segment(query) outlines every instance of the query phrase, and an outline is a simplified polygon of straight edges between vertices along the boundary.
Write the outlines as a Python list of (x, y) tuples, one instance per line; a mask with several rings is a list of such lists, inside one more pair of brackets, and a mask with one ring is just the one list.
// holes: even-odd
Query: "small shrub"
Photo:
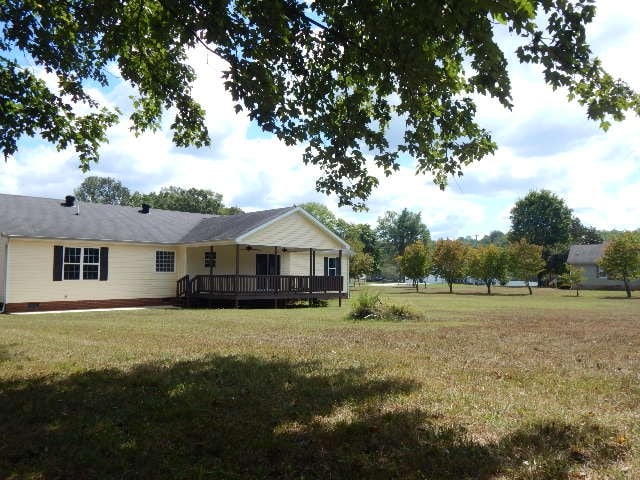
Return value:
[(353, 302), (350, 317), (357, 320), (374, 319), (399, 321), (404, 320), (415, 320), (422, 319), (422, 316), (407, 305), (388, 304), (383, 299), (379, 293), (371, 293), (367, 291), (363, 291)]
[(423, 318), (423, 316), (408, 305), (389, 304), (385, 306), (385, 313), (384, 317), (390, 319), (399, 321), (406, 320), (419, 320)]
[(381, 296), (379, 293), (371, 293), (365, 289), (359, 296), (354, 299), (351, 312), (351, 318), (358, 319), (381, 318), (383, 311), (383, 304)]

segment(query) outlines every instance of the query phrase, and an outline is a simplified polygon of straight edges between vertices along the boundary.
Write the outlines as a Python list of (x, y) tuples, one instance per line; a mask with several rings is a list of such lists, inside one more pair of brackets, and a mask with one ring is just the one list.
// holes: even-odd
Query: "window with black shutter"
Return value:
[(72, 280), (107, 280), (108, 247), (76, 247), (54, 246), (53, 273), (53, 281)]

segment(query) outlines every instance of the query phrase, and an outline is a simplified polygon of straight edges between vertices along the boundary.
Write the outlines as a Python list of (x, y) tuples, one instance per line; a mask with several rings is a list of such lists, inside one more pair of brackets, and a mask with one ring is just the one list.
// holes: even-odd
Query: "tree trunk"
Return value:
[(416, 279), (415, 284), (417, 294), (419, 291), (419, 283)]
[(528, 289), (530, 295), (532, 295), (532, 289), (529, 283), (529, 281), (526, 281), (526, 285)]
[(449, 293), (452, 293), (452, 290), (453, 282), (448, 282), (449, 288)]
[(630, 284), (629, 280), (625, 278), (624, 281), (625, 288), (627, 296), (627, 298), (631, 298), (631, 293)]
[(488, 295), (491, 295), (491, 282), (487, 282), (486, 284), (488, 291)]
[(576, 295), (578, 298), (579, 294), (579, 288), (576, 287)]

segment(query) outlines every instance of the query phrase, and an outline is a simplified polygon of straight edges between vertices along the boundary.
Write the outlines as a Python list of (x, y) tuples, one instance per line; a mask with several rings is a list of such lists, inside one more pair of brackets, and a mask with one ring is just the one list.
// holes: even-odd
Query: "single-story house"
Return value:
[[(585, 280), (580, 284), (582, 289), (624, 290), (624, 282), (617, 280), (608, 279), (607, 272), (597, 263), (601, 260), (607, 244), (605, 243), (590, 245), (572, 245), (570, 248), (567, 263), (568, 265), (583, 268)], [(640, 288), (640, 278), (631, 282), (631, 288), (635, 290)]]
[(273, 300), (276, 306), (280, 302), (302, 299), (344, 298), (348, 295), (349, 245), (300, 207), (291, 207), (226, 216), (151, 209), (147, 204), (140, 208), (78, 202), (71, 195), (62, 200), (14, 195), (0, 194), (0, 303), (6, 312), (126, 306), (151, 306), (173, 301), (188, 304), (203, 300), (238, 304), (242, 301)]

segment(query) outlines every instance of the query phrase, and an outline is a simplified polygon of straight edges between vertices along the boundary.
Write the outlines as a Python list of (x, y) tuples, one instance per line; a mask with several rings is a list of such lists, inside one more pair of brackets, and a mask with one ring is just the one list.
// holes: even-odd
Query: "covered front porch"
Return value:
[(232, 304), (237, 307), (243, 302), (268, 301), (272, 300), (274, 308), (298, 300), (314, 300), (337, 299), (339, 303), (348, 296), (348, 283), (342, 273), (348, 274), (348, 257), (342, 249), (286, 247), (250, 244), (216, 245), (187, 247), (185, 269), (187, 273), (176, 282), (176, 298), (178, 303), (185, 306), (216, 304)]

